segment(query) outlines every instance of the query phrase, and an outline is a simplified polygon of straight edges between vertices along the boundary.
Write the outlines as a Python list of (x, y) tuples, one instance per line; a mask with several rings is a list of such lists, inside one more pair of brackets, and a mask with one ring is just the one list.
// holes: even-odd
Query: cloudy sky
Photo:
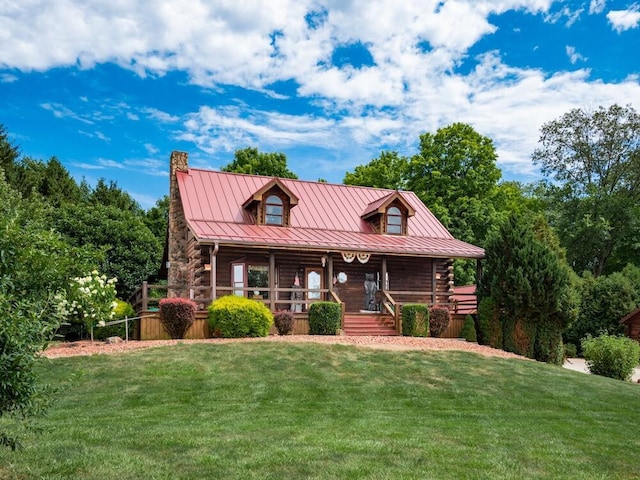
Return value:
[(540, 178), (529, 158), (537, 143), (540, 126), (574, 108), (592, 109), (613, 104), (640, 106), (640, 2), (621, 0), (554, 1), (550, 0), (253, 0), (161, 0), (137, 2), (122, 0), (0, 0), (0, 120), (25, 155), (43, 160), (56, 155), (77, 179), (86, 178), (91, 184), (101, 177), (115, 181), (147, 208), (168, 191), (168, 160), (171, 150), (189, 151), (191, 166), (217, 168), (231, 162), (234, 150), (250, 146), (287, 153), (289, 166), (302, 179), (342, 182), (345, 172), (378, 156), (381, 150), (395, 150), (404, 155), (414, 155), (419, 134), (456, 122), (465, 122), (495, 141), (504, 178), (526, 181)]

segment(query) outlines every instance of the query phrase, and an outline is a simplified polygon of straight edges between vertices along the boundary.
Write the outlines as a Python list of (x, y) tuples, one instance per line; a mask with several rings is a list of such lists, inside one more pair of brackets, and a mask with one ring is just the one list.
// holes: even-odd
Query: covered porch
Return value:
[[(341, 329), (347, 334), (387, 334), (400, 333), (402, 329), (402, 304), (419, 303), (449, 307), (455, 316), (457, 303), (453, 301), (453, 260), (449, 258), (393, 255), (350, 251), (296, 251), (197, 243), (192, 241), (187, 265), (164, 286), (144, 284), (131, 300), (138, 312), (156, 309), (159, 298), (164, 296), (190, 298), (196, 302), (199, 310), (206, 314), (206, 307), (218, 297), (231, 294), (243, 296), (262, 302), (273, 312), (285, 310), (293, 312), (295, 320), (294, 334), (308, 334), (308, 311), (311, 304), (317, 301), (332, 301), (341, 305), (342, 313)], [(457, 336), (457, 323), (455, 319), (451, 336)]]

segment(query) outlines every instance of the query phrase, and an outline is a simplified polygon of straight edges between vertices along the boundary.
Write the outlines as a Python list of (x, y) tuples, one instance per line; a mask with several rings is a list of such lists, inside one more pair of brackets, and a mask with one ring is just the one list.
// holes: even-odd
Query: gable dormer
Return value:
[(298, 198), (284, 184), (280, 179), (274, 178), (257, 191), (243, 204), (243, 208), (247, 209), (252, 215), (257, 225), (284, 226), (290, 226), (290, 210), (298, 204)]
[(407, 225), (409, 217), (415, 215), (415, 210), (398, 191), (396, 191), (369, 204), (361, 216), (362, 219), (370, 223), (377, 233), (396, 235), (407, 235), (408, 230)]

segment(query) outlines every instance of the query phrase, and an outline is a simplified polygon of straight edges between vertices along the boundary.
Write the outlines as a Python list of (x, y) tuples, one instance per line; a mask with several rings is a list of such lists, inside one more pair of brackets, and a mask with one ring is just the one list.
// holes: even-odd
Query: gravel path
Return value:
[(122, 353), (126, 351), (185, 343), (210, 343), (217, 344), (239, 342), (280, 342), (303, 343), (308, 342), (330, 344), (352, 345), (360, 347), (393, 350), (447, 350), (468, 351), (487, 356), (494, 356), (506, 358), (526, 358), (511, 353), (489, 347), (467, 342), (460, 339), (450, 339), (380, 336), (312, 336), (308, 335), (284, 336), (273, 335), (265, 338), (232, 339), (176, 340), (133, 341), (111, 344), (97, 341), (93, 343), (87, 341), (53, 344), (42, 354), (46, 357), (51, 358), (85, 355)]

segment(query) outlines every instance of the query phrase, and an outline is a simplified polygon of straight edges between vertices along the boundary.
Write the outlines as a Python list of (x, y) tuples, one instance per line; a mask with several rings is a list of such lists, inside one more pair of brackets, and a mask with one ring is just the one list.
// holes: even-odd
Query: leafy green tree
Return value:
[[(413, 156), (408, 166), (407, 189), (414, 191), (425, 204), (456, 238), (474, 244), (483, 246), (491, 225), (497, 223), (497, 213), (494, 202), (501, 171), (496, 165), (497, 156), (492, 140), (479, 134), (469, 124), (455, 123), (449, 126), (441, 128), (434, 134), (426, 132), (420, 136), (420, 152)], [(475, 267), (473, 262), (456, 261), (454, 277), (457, 284), (473, 283), (475, 276)]]
[(105, 259), (99, 269), (109, 277), (118, 277), (117, 290), (119, 298), (128, 298), (135, 289), (146, 279), (157, 272), (162, 251), (160, 242), (145, 224), (141, 215), (130, 210), (123, 210), (115, 206), (106, 206), (99, 204), (70, 204), (60, 207), (56, 221), (56, 227), (72, 245), (92, 247), (103, 252)]
[(602, 275), (596, 278), (589, 272), (585, 272), (582, 279), (580, 306), (578, 318), (565, 333), (565, 338), (567, 342), (580, 346), (580, 341), (588, 335), (597, 336), (602, 333), (606, 333), (614, 335), (623, 333), (625, 329), (618, 323), (622, 318), (637, 307), (637, 295), (633, 284), (629, 278), (619, 272), (608, 275)]
[(283, 153), (260, 153), (257, 148), (251, 147), (236, 150), (233, 161), (226, 166), (222, 167), (222, 171), (239, 173), (297, 179), (297, 175), (288, 169), (286, 155)]
[(166, 195), (164, 197), (158, 200), (155, 205), (146, 212), (144, 222), (163, 246), (166, 241), (170, 198)]
[(54, 296), (65, 289), (68, 278), (87, 266), (92, 261), (89, 252), (71, 247), (51, 228), (49, 207), (41, 202), (24, 201), (17, 192), (9, 186), (0, 169), (0, 419), (11, 419), (13, 423), (3, 422), (0, 428), (0, 444), (14, 448), (18, 447), (18, 433), (29, 418), (42, 412), (46, 404), (46, 387), (39, 384), (35, 368), (40, 360), (39, 353), (46, 345), (59, 322)]
[(107, 206), (112, 206), (124, 211), (130, 211), (139, 215), (143, 215), (143, 211), (139, 204), (126, 192), (119, 187), (118, 188), (117, 182), (110, 181), (108, 185), (105, 179), (101, 178), (97, 182), (96, 186), (91, 193), (88, 200), (92, 203)]
[(2, 169), (4, 173), (3, 178), (10, 182), (13, 177), (14, 168), (16, 163), (19, 158), (20, 154), (18, 147), (9, 139), (9, 133), (4, 125), (0, 124), (0, 169)]
[(554, 222), (571, 265), (577, 271), (590, 270), (595, 276), (621, 269), (629, 260), (640, 264), (640, 245), (636, 240), (640, 232), (640, 117), (631, 106), (624, 107), (613, 105), (608, 108), (600, 107), (592, 112), (581, 109), (573, 109), (558, 119), (543, 125), (539, 142), (541, 146), (532, 153), (532, 160), (540, 166), (543, 173), (553, 178), (557, 185), (549, 189), (554, 211), (550, 217)]
[(407, 158), (399, 155), (397, 151), (382, 151), (379, 157), (372, 160), (366, 165), (357, 166), (353, 172), (346, 172), (343, 183), (347, 185), (353, 185), (400, 190), (405, 189), (407, 178), (407, 173), (409, 162)]
[(29, 158), (24, 158), (14, 167), (13, 186), (21, 193), (24, 198), (31, 198), (35, 195), (39, 195), (54, 206), (67, 202), (77, 202), (81, 200), (82, 193), (79, 187), (68, 171), (56, 157), (52, 157), (47, 163)]
[(570, 287), (570, 270), (561, 257), (554, 249), (536, 238), (533, 221), (513, 214), (487, 239), (485, 269), (479, 291), (481, 298), (491, 298), (500, 312), (503, 332), (503, 348), (542, 361), (557, 363), (562, 360), (562, 334), (571, 320), (569, 302), (571, 297), (567, 292)]

